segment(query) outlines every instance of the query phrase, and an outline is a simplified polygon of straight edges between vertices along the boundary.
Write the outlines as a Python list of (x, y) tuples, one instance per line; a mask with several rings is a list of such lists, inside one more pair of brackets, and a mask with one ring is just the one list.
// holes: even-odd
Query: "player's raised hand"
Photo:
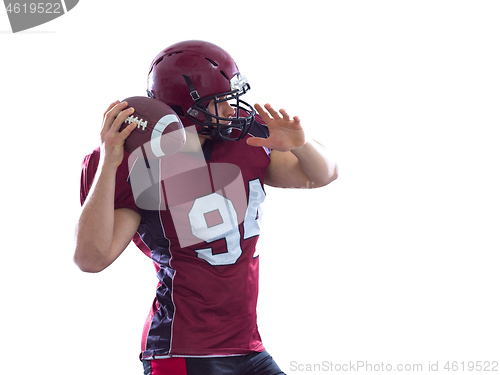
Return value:
[(263, 107), (256, 103), (255, 108), (268, 127), (270, 133), (268, 138), (257, 138), (259, 137), (248, 138), (247, 143), (252, 146), (262, 146), (279, 151), (289, 151), (306, 144), (306, 138), (298, 116), (294, 116), (292, 119), (284, 109), (280, 109), (279, 112), (272, 108), (271, 104), (267, 104)]
[(127, 117), (134, 113), (134, 108), (129, 108), (125, 110), (128, 104), (124, 102), (115, 101), (109, 106), (104, 115), (100, 136), (101, 136), (101, 153), (104, 158), (103, 160), (111, 165), (118, 167), (122, 162), (124, 153), (124, 142), (137, 125), (134, 121), (120, 132), (119, 129)]

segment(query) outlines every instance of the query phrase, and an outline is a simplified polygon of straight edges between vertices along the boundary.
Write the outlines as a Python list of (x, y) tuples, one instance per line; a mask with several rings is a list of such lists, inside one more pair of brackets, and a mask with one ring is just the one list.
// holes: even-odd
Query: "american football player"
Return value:
[[(151, 309), (144, 326), (141, 357), (146, 375), (181, 374), (187, 375), (234, 374), (284, 374), (265, 349), (258, 331), (256, 312), (258, 285), (259, 256), (256, 247), (262, 217), (261, 206), (265, 197), (265, 185), (286, 188), (308, 188), (325, 186), (337, 178), (337, 167), (329, 153), (322, 145), (306, 137), (299, 118), (290, 116), (285, 110), (276, 110), (269, 104), (252, 106), (241, 99), (251, 87), (229, 54), (219, 46), (203, 41), (185, 41), (173, 45), (160, 52), (152, 62), (148, 76), (147, 95), (164, 102), (176, 111), (186, 130), (187, 143), (179, 152), (166, 158), (152, 161), (134, 160), (123, 149), (124, 142), (136, 126), (132, 123), (120, 132), (120, 126), (134, 109), (125, 110), (127, 103), (113, 102), (105, 112), (101, 133), (101, 146), (84, 158), (81, 182), (81, 202), (83, 207), (76, 231), (75, 263), (85, 272), (100, 272), (112, 264), (132, 240), (153, 262), (159, 282)], [(138, 191), (146, 173), (159, 177)]]

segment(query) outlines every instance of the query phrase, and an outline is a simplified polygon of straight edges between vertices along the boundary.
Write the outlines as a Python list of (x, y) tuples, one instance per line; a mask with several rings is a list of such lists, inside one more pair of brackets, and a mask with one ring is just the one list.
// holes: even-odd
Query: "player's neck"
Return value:
[(201, 152), (203, 146), (207, 138), (204, 136), (196, 134), (186, 131), (186, 142), (182, 149), (181, 148), (181, 152), (188, 153), (194, 153)]
[(204, 144), (206, 139), (208, 139), (205, 136), (199, 135), (198, 136), (200, 144), (200, 145), (202, 148)]

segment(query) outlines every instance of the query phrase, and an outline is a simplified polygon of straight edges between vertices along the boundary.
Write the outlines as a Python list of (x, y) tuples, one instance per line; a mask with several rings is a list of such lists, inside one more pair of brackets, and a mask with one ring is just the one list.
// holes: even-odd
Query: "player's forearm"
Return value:
[(83, 271), (90, 272), (98, 272), (109, 263), (114, 226), (114, 197), (116, 178), (116, 167), (108, 165), (104, 163), (104, 165), (100, 165), (95, 177), (93, 185), (83, 206), (76, 230), (76, 245), (74, 257), (75, 262)]
[(310, 140), (300, 147), (290, 151), (298, 158), (302, 170), (307, 176), (312, 183), (313, 187), (318, 187), (326, 185), (335, 180), (338, 176), (337, 166), (331, 154), (324, 146), (313, 140)]

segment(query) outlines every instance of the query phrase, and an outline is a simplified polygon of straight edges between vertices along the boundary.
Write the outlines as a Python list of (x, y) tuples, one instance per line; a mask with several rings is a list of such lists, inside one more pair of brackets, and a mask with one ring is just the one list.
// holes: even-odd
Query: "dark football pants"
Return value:
[(285, 375), (267, 351), (256, 352), (241, 356), (202, 358), (186, 358), (176, 357), (167, 359), (151, 360), (143, 360), (144, 371), (144, 375)]

